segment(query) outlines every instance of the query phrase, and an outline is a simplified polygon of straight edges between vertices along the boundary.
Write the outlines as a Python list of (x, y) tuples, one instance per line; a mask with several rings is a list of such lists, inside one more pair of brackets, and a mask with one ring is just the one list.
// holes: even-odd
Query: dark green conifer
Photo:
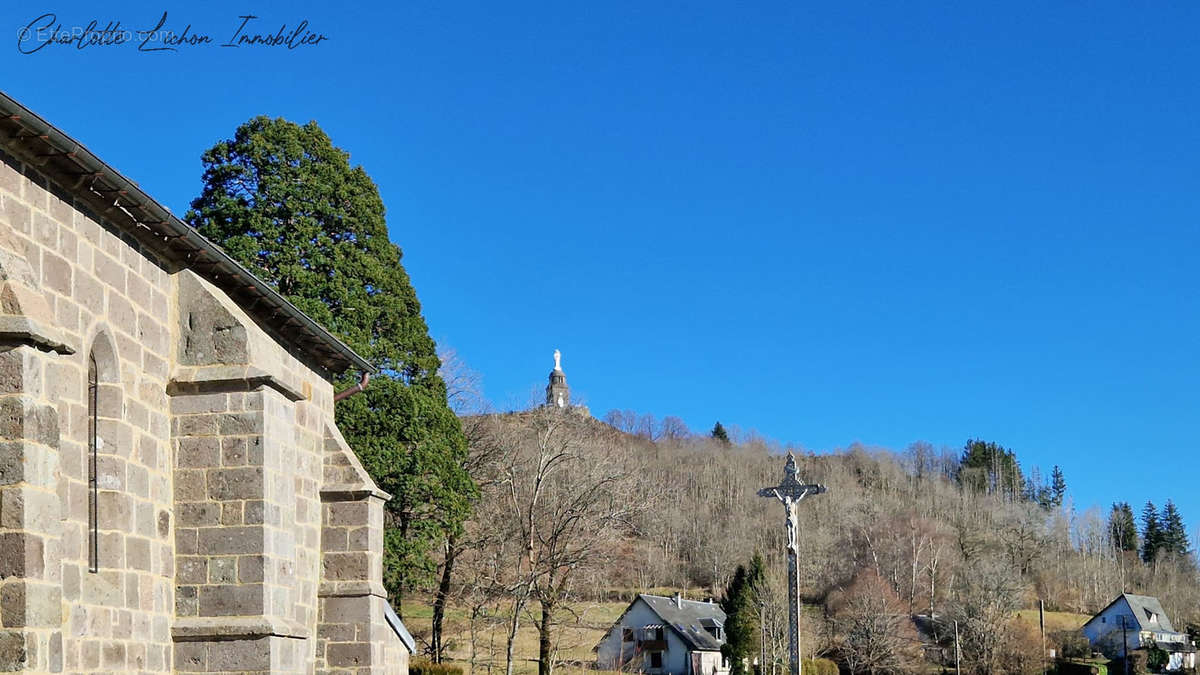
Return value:
[[(257, 117), (241, 125), (230, 139), (219, 142), (203, 154), (203, 188), (185, 219), (381, 370), (364, 393), (338, 402), (336, 413), (339, 427), (380, 487), (394, 496), (387, 504), (385, 582), (394, 593), (428, 579), (435, 570), (430, 551), (448, 533), (460, 528), (476, 490), (462, 466), (467, 447), (459, 422), (447, 405), (445, 385), (438, 374), (439, 362), (415, 292), (402, 265), (400, 249), (389, 240), (383, 204), (376, 187), (361, 166), (351, 167), (348, 154), (336, 147), (314, 121), (302, 126), (283, 119)], [(347, 386), (358, 374), (348, 372), (338, 388)]]
[(731, 443), (730, 439), (726, 430), (718, 420), (709, 435), (713, 438), (727, 445)]
[(1142, 560), (1147, 564), (1152, 564), (1158, 557), (1164, 544), (1164, 535), (1161, 522), (1156, 507), (1151, 501), (1147, 501), (1142, 513)]
[(1015, 501), (1026, 496), (1025, 481), (1018, 462), (1014, 453), (996, 443), (979, 440), (969, 439), (965, 445), (959, 468), (958, 477), (960, 484), (975, 491), (1003, 495)]
[(1161, 520), (1163, 535), (1163, 549), (1166, 553), (1182, 556), (1187, 556), (1190, 547), (1182, 517), (1172, 500), (1167, 500)]
[(760, 654), (760, 621), (761, 603), (766, 592), (766, 575), (765, 562), (760, 554), (755, 553), (748, 568), (739, 565), (721, 603), (726, 616), (725, 628), (726, 640), (721, 652), (731, 660), (731, 673), (742, 674), (749, 672), (743, 664), (753, 662)]
[(1051, 504), (1056, 507), (1061, 507), (1065, 500), (1066, 488), (1065, 478), (1059, 466), (1055, 465), (1052, 470), (1052, 475), (1050, 489)]
[(1109, 521), (1110, 533), (1113, 547), (1119, 551), (1138, 551), (1139, 543), (1135, 520), (1130, 506), (1126, 501), (1112, 504)]

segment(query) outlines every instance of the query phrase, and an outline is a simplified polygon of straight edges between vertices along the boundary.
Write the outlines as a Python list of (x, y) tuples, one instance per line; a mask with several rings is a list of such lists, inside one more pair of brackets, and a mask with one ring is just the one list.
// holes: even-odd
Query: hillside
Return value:
[[(889, 613), (940, 617), (923, 650), (912, 649), (895, 668), (920, 670), (947, 635), (938, 622), (958, 619), (965, 628), (963, 650), (970, 672), (1022, 672), (1041, 647), (1028, 633), (1032, 622), (1012, 618), (1043, 599), (1054, 618), (1050, 630), (1074, 628), (1123, 590), (1159, 596), (1175, 624), (1181, 628), (1199, 620), (1200, 594), (1193, 557), (1162, 554), (1152, 566), (1112, 542), (1110, 523), (1098, 512), (1073, 513), (1024, 476), (1015, 454), (989, 443), (966, 451), (935, 451), (918, 443), (900, 453), (856, 447), (827, 455), (796, 454), (801, 478), (828, 485), (828, 492), (800, 504), (802, 594), (818, 610), (805, 627), (817, 652), (841, 659), (853, 655), (846, 631), (868, 590), (884, 598)], [(783, 659), (785, 636), (782, 625), (784, 527), (780, 504), (755, 496), (759, 488), (779, 482), (783, 449), (758, 440), (737, 445), (694, 436), (655, 442), (618, 431), (593, 419), (548, 408), (525, 413), (471, 418), (463, 423), (472, 444), (473, 468), (484, 495), (454, 558), (446, 596), (459, 607), (474, 607), (477, 632), (481, 621), (511, 621), (518, 606), (518, 639), (534, 624), (550, 635), (576, 624), (574, 606), (612, 602), (613, 589), (675, 588), (697, 595), (721, 596), (738, 566), (760, 551), (767, 562), (766, 632), (768, 658)], [(554, 655), (553, 640), (537, 644), (543, 656), (565, 662), (581, 658), (575, 643)], [(980, 469), (964, 465), (981, 446), (992, 453)], [(893, 629), (906, 645), (917, 641), (898, 623)], [(471, 623), (470, 610), (467, 614), (446, 619)]]

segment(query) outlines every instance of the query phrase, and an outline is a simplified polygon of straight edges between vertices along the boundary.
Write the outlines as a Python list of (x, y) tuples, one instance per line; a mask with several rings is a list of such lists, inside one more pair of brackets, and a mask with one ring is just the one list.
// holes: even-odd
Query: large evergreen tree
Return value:
[(1119, 551), (1137, 551), (1139, 546), (1138, 535), (1135, 520), (1130, 506), (1126, 501), (1112, 504), (1109, 521), (1110, 533), (1113, 547)]
[(718, 420), (709, 434), (712, 438), (727, 445), (731, 443), (730, 439), (726, 430)]
[(1064, 503), (1066, 492), (1066, 482), (1062, 471), (1058, 465), (1055, 465), (1052, 470), (1050, 489), (1050, 502), (1053, 507), (1061, 507)]
[(1157, 559), (1164, 544), (1162, 525), (1156, 507), (1151, 501), (1147, 501), (1143, 509), (1141, 517), (1142, 523), (1142, 559), (1146, 564), (1151, 564)]
[(1172, 500), (1167, 500), (1161, 519), (1163, 546), (1163, 551), (1167, 553), (1182, 556), (1187, 556), (1190, 547), (1182, 517)]
[(742, 664), (752, 662), (758, 657), (760, 649), (760, 605), (763, 593), (767, 592), (765, 563), (760, 554), (755, 553), (748, 568), (739, 565), (721, 603), (726, 619), (725, 625), (726, 641), (722, 648), (722, 653), (731, 660), (731, 673), (742, 674), (748, 672)]
[[(446, 387), (437, 372), (439, 363), (415, 292), (401, 263), (402, 251), (388, 239), (383, 203), (376, 187), (362, 167), (351, 167), (348, 154), (336, 147), (314, 121), (302, 126), (285, 120), (257, 116), (239, 127), (232, 138), (219, 142), (203, 154), (203, 188), (185, 219), (381, 370), (364, 393), (337, 403), (337, 424), (379, 486), (394, 496), (388, 503), (385, 582), (393, 592), (427, 581), (435, 570), (430, 551), (446, 534), (461, 526), (476, 488), (462, 467), (467, 447), (459, 422), (446, 403)], [(338, 386), (347, 386), (356, 375), (350, 372)]]

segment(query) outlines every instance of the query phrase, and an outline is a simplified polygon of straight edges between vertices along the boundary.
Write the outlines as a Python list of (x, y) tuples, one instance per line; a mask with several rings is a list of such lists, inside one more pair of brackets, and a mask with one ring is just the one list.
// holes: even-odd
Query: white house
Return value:
[(1111, 658), (1121, 657), (1126, 652), (1155, 646), (1168, 652), (1170, 658), (1167, 667), (1169, 671), (1195, 667), (1195, 647), (1187, 634), (1175, 631), (1158, 599), (1154, 597), (1124, 593), (1118, 597), (1082, 627), (1082, 631), (1094, 648)]
[(725, 615), (718, 604), (683, 599), (677, 594), (673, 598), (641, 594), (629, 606), (595, 648), (598, 667), (610, 670), (638, 671), (653, 675), (728, 675), (729, 667), (720, 650), (725, 640), (724, 629)]

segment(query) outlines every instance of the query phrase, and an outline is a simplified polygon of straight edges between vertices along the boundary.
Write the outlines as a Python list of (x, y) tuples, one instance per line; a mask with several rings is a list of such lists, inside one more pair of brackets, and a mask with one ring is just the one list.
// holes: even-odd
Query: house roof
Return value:
[[(1139, 630), (1176, 633), (1160, 602), (1156, 597), (1123, 593), (1114, 600), (1085, 624), (1090, 624), (1123, 599), (1127, 604), (1137, 624)], [(1150, 623), (1151, 615), (1157, 615), (1157, 623)]]
[(690, 649), (700, 651), (719, 651), (723, 643), (705, 629), (704, 623), (714, 621), (723, 626), (726, 616), (717, 603), (683, 600), (677, 606), (675, 598), (643, 594), (638, 598), (643, 601), (688, 644)]
[(123, 235), (161, 254), (174, 263), (192, 270), (224, 291), (282, 343), (308, 357), (304, 359), (332, 377), (350, 368), (375, 373), (377, 369), (294, 305), (138, 187), (79, 143), (4, 93), (0, 91), (0, 144), (25, 164), (54, 182), (49, 191), (100, 220), (121, 230)]

